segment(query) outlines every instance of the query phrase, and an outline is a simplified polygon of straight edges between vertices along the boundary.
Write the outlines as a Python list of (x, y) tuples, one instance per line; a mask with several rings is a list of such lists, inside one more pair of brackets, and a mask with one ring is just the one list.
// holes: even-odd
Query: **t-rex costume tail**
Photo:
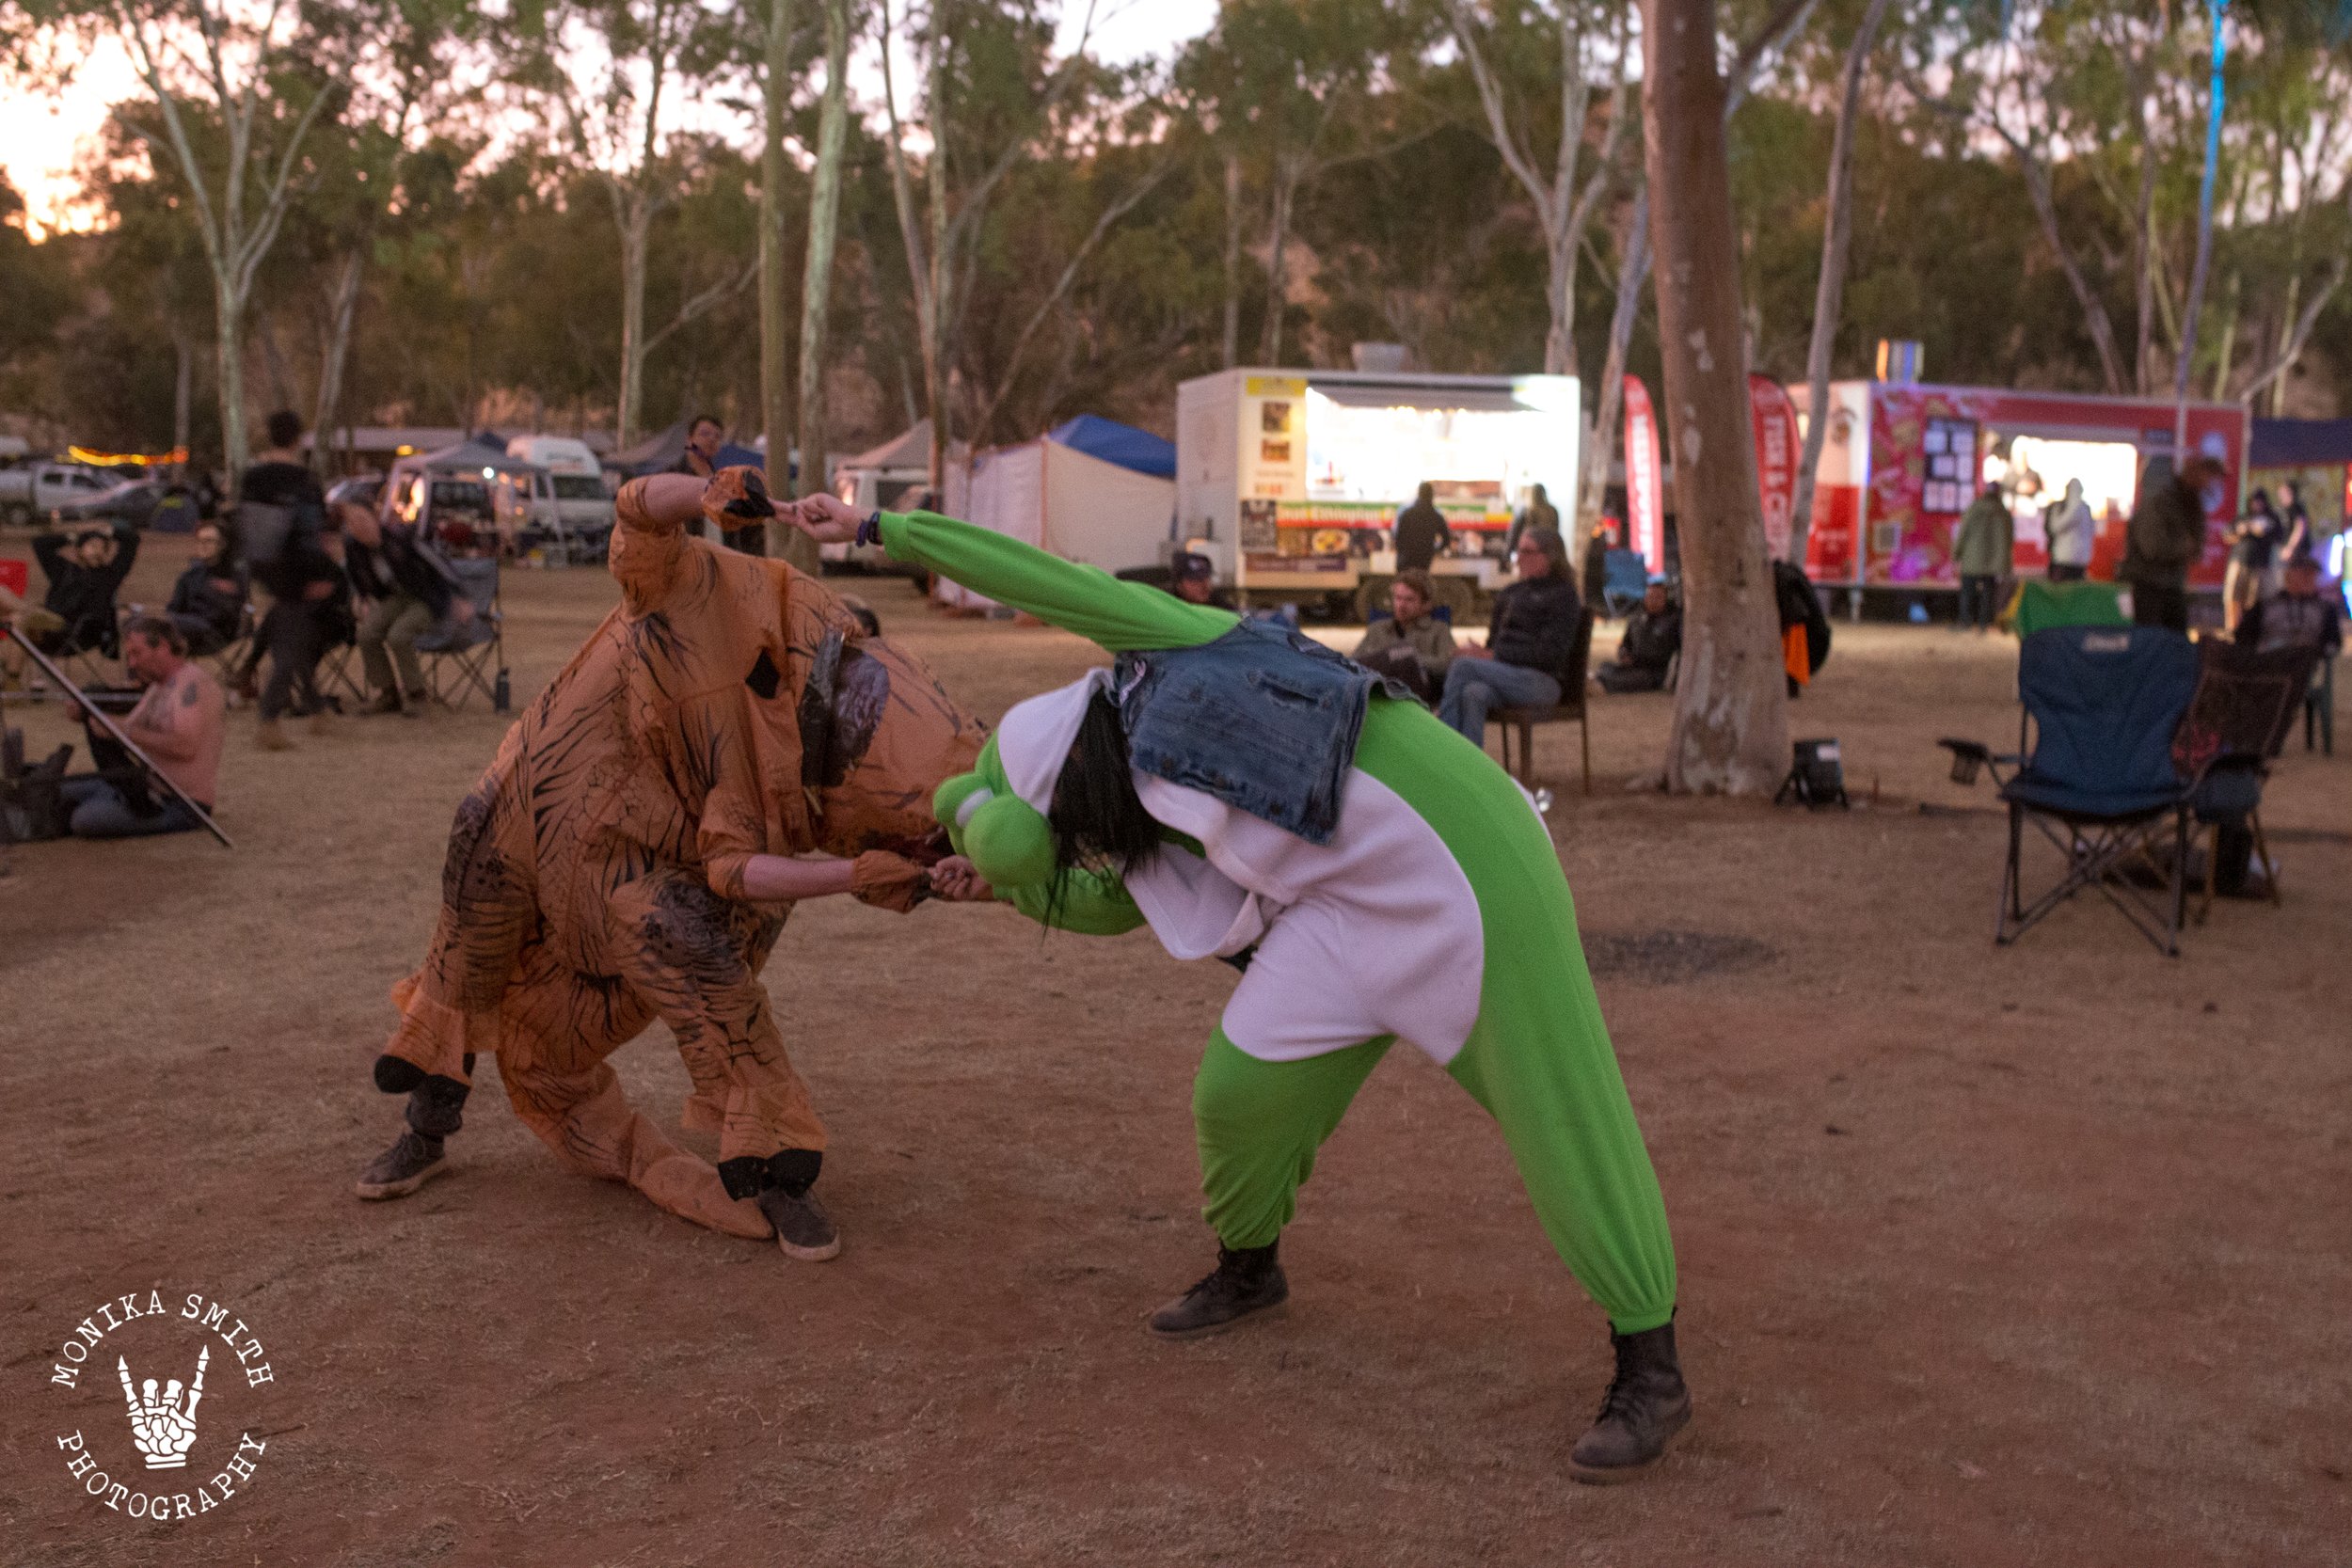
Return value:
[[(928, 809), (932, 788), (973, 765), (983, 732), (916, 658), (866, 631), (822, 583), (780, 562), (719, 548), (649, 511), (642, 480), (621, 490), (610, 562), (624, 598), (507, 734), (494, 761), (456, 814), (444, 873), (442, 911), (424, 963), (392, 990), (403, 1016), (375, 1069), (379, 1087), (410, 1094), (409, 1126), (430, 1138), (454, 1132), (476, 1053), (493, 1051), (515, 1112), (576, 1169), (630, 1183), (665, 1210), (727, 1233), (765, 1239), (771, 1227), (752, 1197), (770, 1182), (803, 1189), (816, 1175), (826, 1135), (805, 1086), (791, 1068), (759, 976), (791, 906), (746, 902), (743, 879), (750, 857), (819, 851), (856, 858), (854, 895), (902, 911), (925, 894), (927, 863), (946, 852)], [(672, 1028), (694, 1086), (683, 1121), (720, 1134), (719, 1168), (677, 1148), (628, 1103), (605, 1058), (658, 1017)], [(727, 469), (710, 483), (705, 515), (768, 515), (755, 469)]]

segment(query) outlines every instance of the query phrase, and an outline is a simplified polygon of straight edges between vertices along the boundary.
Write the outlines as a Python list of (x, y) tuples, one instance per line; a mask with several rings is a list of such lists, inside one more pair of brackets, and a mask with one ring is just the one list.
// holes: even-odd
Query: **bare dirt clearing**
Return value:
[[(2352, 1560), (2352, 1065), (2340, 986), (2352, 907), (2352, 760), (2287, 754), (2268, 796), (2287, 908), (2225, 901), (2168, 961), (2106, 910), (2079, 900), (2010, 951), (1990, 943), (2003, 829), (1993, 815), (1922, 816), (1916, 802), (1989, 806), (1947, 781), (1935, 736), (2012, 735), (2013, 643), (1841, 625), (1837, 654), (1794, 713), (1795, 734), (1838, 736), (1860, 810), (1819, 815), (1626, 791), (1662, 752), (1665, 698), (1596, 699), (1594, 795), (1574, 786), (1572, 734), (1543, 736), (1554, 832), (1677, 1233), (1695, 1426), (1660, 1475), (1629, 1489), (1578, 1488), (1562, 1465), (1609, 1374), (1604, 1325), (1545, 1245), (1501, 1141), (1464, 1094), (1411, 1052), (1391, 1053), (1327, 1150), (1285, 1250), (1295, 1299), (1285, 1319), (1186, 1347), (1148, 1340), (1139, 1318), (1211, 1261), (1197, 1206), (1188, 1081), (1232, 974), (1168, 959), (1149, 937), (1045, 940), (1009, 911), (931, 907), (901, 920), (841, 901), (797, 912), (766, 975), (798, 1060), (834, 1127), (823, 1187), (849, 1243), (838, 1262), (808, 1267), (668, 1218), (625, 1189), (568, 1175), (483, 1085), (452, 1148), (459, 1171), (404, 1203), (359, 1205), (349, 1182), (398, 1124), (366, 1070), (391, 1021), (385, 991), (423, 948), (450, 815), (503, 729), (485, 712), (347, 722), (281, 756), (253, 751), (250, 712), (234, 716), (221, 799), (235, 854), (199, 838), (26, 847), (0, 892), (0, 1559), (12, 1565), (1223, 1562), (2328, 1563)], [(271, 1342), (270, 1458), (250, 1492), (199, 1521), (152, 1525), (103, 1510), (67, 1477), (47, 1367), (95, 1303), (152, 1286), (231, 1303)], [(1091, 649), (1056, 631), (930, 616), (901, 583), (850, 585), (985, 714), (1089, 663)], [(517, 701), (535, 691), (614, 596), (601, 573), (509, 574), (506, 606)], [(674, 1124), (686, 1079), (660, 1030), (614, 1059), (642, 1107)], [(160, 540), (131, 594), (159, 599), (179, 553)], [(62, 723), (9, 705), (42, 750)]]

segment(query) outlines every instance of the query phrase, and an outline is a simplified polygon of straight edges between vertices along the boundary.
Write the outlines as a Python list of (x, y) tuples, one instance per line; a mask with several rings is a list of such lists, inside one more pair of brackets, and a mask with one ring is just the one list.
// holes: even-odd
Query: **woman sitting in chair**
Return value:
[(1489, 707), (1548, 707), (1559, 704), (1563, 692), (1557, 673), (1568, 666), (1582, 606), (1563, 539), (1557, 530), (1531, 528), (1523, 531), (1513, 559), (1518, 580), (1497, 594), (1486, 644), (1461, 645), (1445, 675), (1438, 715), (1445, 722), (1476, 744), (1482, 744)]

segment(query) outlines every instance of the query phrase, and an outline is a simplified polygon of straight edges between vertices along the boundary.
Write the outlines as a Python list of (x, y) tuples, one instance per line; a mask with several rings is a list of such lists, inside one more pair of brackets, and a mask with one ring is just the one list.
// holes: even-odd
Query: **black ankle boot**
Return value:
[(1163, 1306), (1148, 1321), (1152, 1332), (1161, 1338), (1178, 1339), (1200, 1337), (1227, 1328), (1244, 1317), (1280, 1306), (1287, 1298), (1287, 1282), (1277, 1257), (1279, 1241), (1261, 1248), (1235, 1250), (1220, 1246), (1217, 1270), (1196, 1283), (1184, 1295)]
[(1576, 1443), (1569, 1458), (1570, 1476), (1581, 1481), (1604, 1484), (1629, 1480), (1653, 1466), (1691, 1418), (1692, 1401), (1678, 1365), (1672, 1320), (1660, 1327), (1632, 1335), (1611, 1334), (1617, 1368), (1597, 1420)]

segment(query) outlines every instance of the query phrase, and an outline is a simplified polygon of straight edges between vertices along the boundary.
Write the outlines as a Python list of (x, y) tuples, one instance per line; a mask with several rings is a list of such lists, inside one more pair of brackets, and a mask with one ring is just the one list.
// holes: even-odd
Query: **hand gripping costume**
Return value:
[[(1108, 934), (1147, 923), (1174, 957), (1238, 959), (1247, 966), (1198, 1070), (1194, 1104), (1208, 1219), (1229, 1254), (1270, 1247), (1295, 1212), (1296, 1193), (1356, 1091), (1397, 1037), (1436, 1059), (1500, 1124), (1549, 1239), (1623, 1338), (1661, 1330), (1670, 1358), (1677, 1273), (1661, 1196), (1622, 1082), (1578, 938), (1570, 894), (1548, 832), (1525, 793), (1479, 749), (1364, 672), (1302, 638), (1059, 560), (993, 532), (939, 516), (882, 515), (878, 532), (888, 552), (1091, 640), (1118, 657), (1114, 668), (1014, 706), (967, 774), (943, 785), (935, 808), (960, 850), (1024, 914), (1072, 930)], [(1116, 700), (1137, 797), (1167, 837), (1136, 871), (1056, 870), (1052, 832), (1043, 815), (1095, 692)]]
[[(856, 858), (853, 895), (904, 911), (927, 891), (927, 864), (946, 850), (927, 808), (938, 782), (973, 765), (983, 731), (914, 657), (873, 636), (822, 583), (780, 562), (721, 549), (647, 514), (641, 481), (621, 490), (610, 561), (624, 598), (508, 733), (494, 761), (455, 816), (444, 874), (442, 909), (424, 963), (392, 991), (402, 1017), (375, 1069), (379, 1087), (409, 1094), (408, 1125), (429, 1140), (455, 1132), (476, 1053), (492, 1051), (516, 1114), (576, 1169), (632, 1184), (662, 1208), (717, 1230), (763, 1239), (772, 1228), (753, 1199), (771, 1183), (804, 1191), (819, 1165), (826, 1132), (788, 1059), (759, 976), (791, 906), (747, 901), (742, 881), (750, 857), (819, 851)], [(684, 1124), (719, 1133), (719, 1167), (679, 1149), (627, 1102), (606, 1057), (659, 1018), (672, 1029), (693, 1085)], [(728, 469), (712, 481), (705, 511), (766, 511), (753, 469)]]

